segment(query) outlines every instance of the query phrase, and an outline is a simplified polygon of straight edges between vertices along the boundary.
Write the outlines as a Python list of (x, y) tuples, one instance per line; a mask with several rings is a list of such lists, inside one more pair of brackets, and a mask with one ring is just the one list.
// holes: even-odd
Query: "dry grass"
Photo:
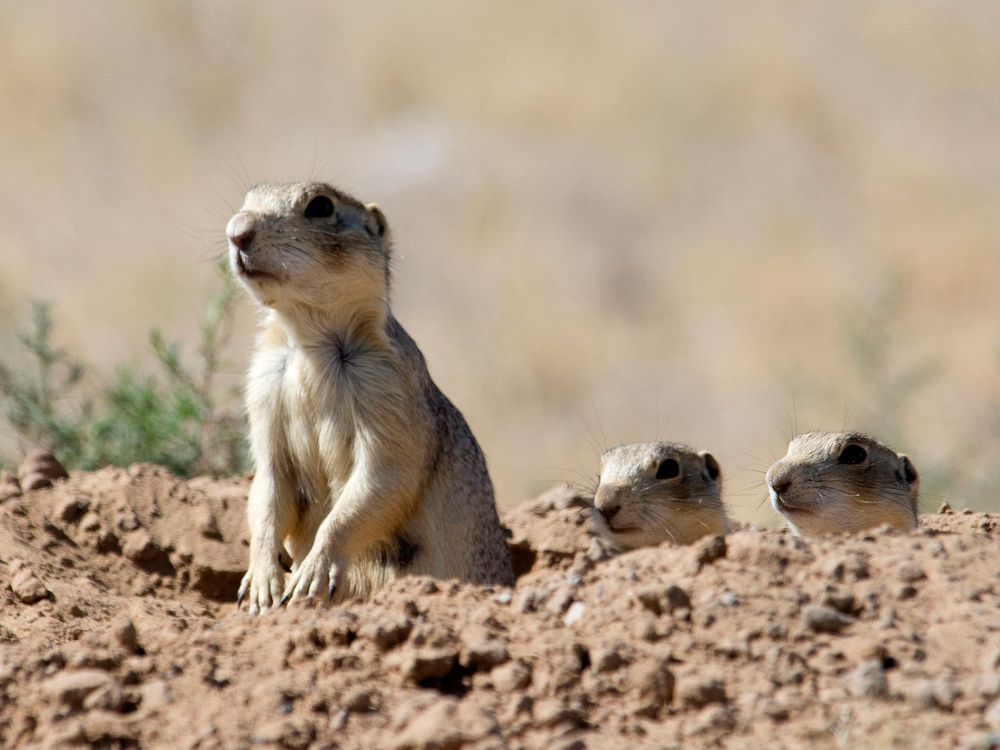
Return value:
[[(854, 426), (890, 434), (924, 472), (930, 508), (945, 494), (954, 504), (997, 508), (1000, 488), (1000, 128), (1000, 56), (997, 3), (675, 3), (237, 3), (141, 4), (121, 0), (67, 20), (67, 3), (8, 4), (0, 12), (0, 152), (5, 178), (0, 184), (0, 284), (7, 309), (26, 312), (30, 297), (55, 300), (64, 338), (85, 360), (142, 361), (150, 327), (194, 341), (226, 220), (250, 182), (321, 176), (383, 206), (398, 236), (396, 312), (421, 344), (439, 383), (465, 411), (485, 447), (504, 503), (515, 503), (555, 481), (595, 472), (600, 445), (665, 436), (710, 448), (721, 460), (737, 515), (752, 517), (762, 496), (760, 474), (794, 429)], [(251, 347), (252, 314), (248, 304), (238, 328), (235, 379)]]

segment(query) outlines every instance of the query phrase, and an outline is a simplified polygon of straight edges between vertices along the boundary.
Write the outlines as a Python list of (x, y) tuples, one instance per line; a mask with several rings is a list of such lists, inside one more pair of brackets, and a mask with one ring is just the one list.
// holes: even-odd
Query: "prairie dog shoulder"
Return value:
[(767, 470), (766, 479), (773, 506), (795, 533), (804, 536), (819, 536), (837, 533), (849, 533), (884, 524), (905, 530), (917, 527), (919, 475), (908, 456), (898, 453), (872, 437), (857, 432), (813, 432), (797, 436), (790, 442), (787, 454)]
[[(420, 573), (484, 583), (511, 583), (510, 561), (494, 503), (493, 490), (483, 454), (460, 412), (433, 383), (419, 348), (391, 313), (389, 304), (391, 241), (385, 214), (322, 182), (255, 186), (227, 227), (232, 271), (265, 312), (247, 382), (246, 395), (256, 473), (247, 507), (251, 538), (250, 568), (241, 588), (254, 612), (297, 597), (366, 595), (399, 574)], [(276, 564), (282, 544), (293, 558), (293, 574), (286, 585)]]
[(594, 500), (595, 506), (606, 521), (612, 540), (623, 549), (655, 545), (668, 540), (678, 544), (688, 544), (708, 534), (724, 534), (727, 528), (726, 514), (721, 495), (722, 476), (718, 462), (710, 453), (677, 443), (656, 442), (623, 445), (613, 448), (602, 455), (599, 483)]

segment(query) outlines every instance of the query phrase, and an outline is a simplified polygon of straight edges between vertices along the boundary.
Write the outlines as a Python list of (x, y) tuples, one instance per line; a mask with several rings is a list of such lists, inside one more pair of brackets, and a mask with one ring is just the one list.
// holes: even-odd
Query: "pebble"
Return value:
[(642, 661), (635, 669), (632, 677), (635, 687), (636, 707), (636, 713), (652, 718), (656, 717), (662, 708), (669, 707), (673, 700), (676, 680), (668, 665), (668, 658)]
[(691, 707), (699, 708), (709, 704), (716, 703), (725, 704), (728, 700), (725, 684), (721, 679), (712, 677), (699, 677), (693, 676), (681, 680), (678, 692), (678, 696), (682, 704)]
[(121, 615), (112, 622), (110, 630), (114, 639), (122, 649), (129, 653), (136, 653), (139, 649), (138, 638), (135, 626), (131, 619), (124, 615)]
[(563, 618), (564, 625), (571, 626), (580, 621), (583, 617), (586, 611), (586, 606), (581, 602), (574, 602), (569, 608)]
[(435, 651), (412, 651), (401, 654), (399, 661), (400, 671), (405, 679), (412, 683), (419, 684), (426, 681), (440, 679), (448, 675), (451, 671), (457, 659), (457, 651), (450, 649)]
[(699, 542), (696, 547), (695, 559), (699, 569), (718, 560), (726, 557), (727, 551), (727, 546), (725, 538), (722, 535), (714, 536), (705, 541)]
[(690, 597), (684, 589), (676, 585), (669, 585), (665, 592), (665, 597), (668, 611), (673, 612), (680, 609), (691, 609), (691, 602)]
[(373, 642), (380, 651), (388, 651), (405, 642), (412, 631), (413, 625), (409, 619), (399, 615), (388, 613), (377, 620), (362, 627), (359, 634)]
[(886, 673), (879, 660), (870, 660), (862, 663), (852, 672), (848, 676), (846, 681), (849, 692), (853, 695), (860, 698), (876, 698), (881, 699), (889, 696), (889, 687)]
[(911, 584), (926, 579), (927, 577), (924, 571), (915, 562), (909, 561), (902, 564), (897, 570), (897, 578), (902, 582)]
[(85, 701), (90, 695), (102, 689), (108, 688), (114, 684), (114, 678), (106, 672), (94, 669), (86, 669), (75, 671), (63, 671), (48, 679), (41, 687), (44, 694), (72, 710), (78, 710), (82, 708)]
[(854, 619), (846, 616), (829, 607), (814, 605), (805, 608), (803, 616), (806, 624), (813, 632), (826, 633), (838, 633), (854, 622)]
[(532, 676), (531, 666), (518, 661), (506, 663), (492, 670), (490, 676), (496, 690), (502, 693), (511, 693), (518, 690), (522, 690), (531, 684)]
[(460, 662), (463, 666), (488, 671), (500, 664), (507, 662), (510, 658), (505, 644), (498, 639), (484, 636), (478, 636), (469, 639), (464, 642), (462, 651), (460, 655)]
[(3, 471), (0, 475), (0, 503), (18, 497), (22, 496), (22, 488), (17, 478), (9, 472)]
[(15, 573), (9, 586), (17, 599), (26, 604), (33, 604), (43, 599), (51, 598), (51, 594), (42, 582), (29, 567), (21, 565)]

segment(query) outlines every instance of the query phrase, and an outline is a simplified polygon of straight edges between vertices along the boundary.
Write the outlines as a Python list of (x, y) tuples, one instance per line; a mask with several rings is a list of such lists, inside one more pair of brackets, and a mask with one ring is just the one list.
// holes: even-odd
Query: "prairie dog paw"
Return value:
[(313, 550), (304, 558), (302, 562), (292, 575), (284, 591), (280, 604), (284, 604), (299, 599), (315, 597), (325, 601), (330, 599), (340, 584), (340, 580), (344, 565), (338, 561), (321, 552)]
[(255, 563), (252, 559), (247, 572), (243, 578), (239, 590), (237, 599), (238, 607), (245, 599), (249, 599), (249, 612), (252, 617), (264, 612), (278, 604), (284, 585), (284, 575), (279, 564), (278, 558), (272, 559)]

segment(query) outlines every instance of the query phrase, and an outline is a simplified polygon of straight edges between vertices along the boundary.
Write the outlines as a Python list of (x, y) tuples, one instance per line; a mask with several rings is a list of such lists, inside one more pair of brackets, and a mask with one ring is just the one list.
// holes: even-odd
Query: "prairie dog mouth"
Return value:
[(233, 264), (238, 275), (253, 280), (272, 280), (276, 281), (279, 279), (274, 274), (254, 268), (249, 259), (243, 251), (234, 248), (233, 257)]
[(608, 528), (614, 533), (619, 534), (631, 533), (638, 532), (642, 530), (639, 526), (628, 526), (618, 527), (608, 524)]
[(790, 504), (778, 494), (774, 494), (772, 499), (773, 503), (778, 510), (783, 513), (808, 513), (812, 511), (812, 508), (800, 506)]

